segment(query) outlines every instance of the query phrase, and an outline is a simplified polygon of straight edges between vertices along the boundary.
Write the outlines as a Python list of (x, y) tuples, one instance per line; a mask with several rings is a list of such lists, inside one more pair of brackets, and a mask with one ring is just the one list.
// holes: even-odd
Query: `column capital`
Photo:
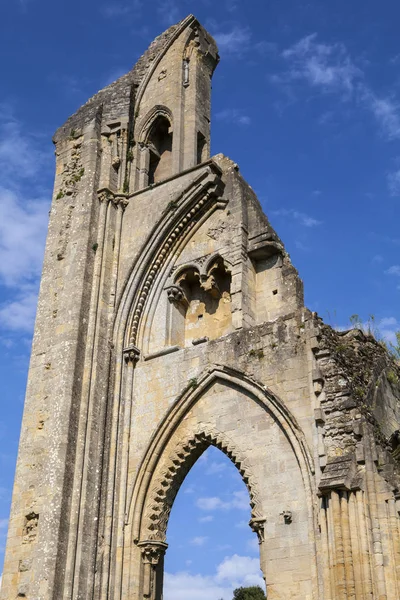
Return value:
[(165, 552), (168, 547), (168, 544), (164, 542), (151, 540), (145, 540), (137, 543), (141, 550), (143, 563), (145, 564), (158, 565), (160, 559), (164, 556)]

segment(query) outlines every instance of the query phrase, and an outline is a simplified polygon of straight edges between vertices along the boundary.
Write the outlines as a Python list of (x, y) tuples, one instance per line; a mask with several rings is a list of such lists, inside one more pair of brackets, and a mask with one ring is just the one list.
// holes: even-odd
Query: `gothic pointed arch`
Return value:
[[(135, 482), (128, 495), (127, 517), (129, 534), (126, 539), (136, 543), (142, 540), (151, 540), (164, 543), (169, 515), (176, 495), (182, 482), (196, 460), (209, 445), (214, 445), (226, 454), (237, 467), (249, 492), (253, 524), (262, 523), (263, 517), (257, 480), (246, 457), (231, 438), (214, 427), (200, 425), (184, 442), (178, 437), (174, 442), (174, 434), (198, 399), (216, 382), (235, 387), (238, 391), (250, 396), (269, 414), (283, 433), (290, 445), (298, 463), (307, 497), (311, 499), (314, 470), (313, 461), (303, 433), (296, 420), (281, 400), (264, 386), (241, 372), (221, 365), (214, 365), (194, 381), (190, 381), (177, 399), (153, 436), (140, 466)], [(314, 518), (311, 500), (309, 504), (309, 513), (310, 523)]]

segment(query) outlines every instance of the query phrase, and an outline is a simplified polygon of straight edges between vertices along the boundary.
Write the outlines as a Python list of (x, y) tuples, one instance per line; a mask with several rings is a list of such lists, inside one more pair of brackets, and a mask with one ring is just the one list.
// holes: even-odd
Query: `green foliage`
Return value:
[(399, 380), (397, 376), (394, 371), (390, 370), (392, 371), (388, 371), (387, 376), (387, 380), (392, 384), (397, 384)]
[(354, 314), (349, 317), (349, 320), (352, 328), (363, 329), (363, 325), (362, 320), (361, 320), (359, 315), (358, 314)]
[(98, 248), (98, 244), (97, 242), (92, 245), (92, 249), (95, 253), (96, 252)]
[(233, 593), (233, 600), (266, 600), (266, 596), (264, 590), (259, 586), (250, 586), (248, 587), (240, 587), (235, 589)]
[(75, 183), (80, 181), (83, 176), (85, 171), (84, 167), (83, 167), (77, 172), (79, 173), (74, 174), (72, 178)]
[(360, 400), (364, 399), (365, 395), (365, 392), (363, 388), (359, 386), (358, 386), (354, 388), (353, 393), (354, 397), (359, 400)]
[(343, 343), (340, 343), (335, 346), (335, 351), (339, 354), (341, 354), (345, 352), (347, 348), (347, 345)]
[(189, 387), (193, 388), (193, 389), (197, 388), (198, 384), (197, 378), (191, 378), (188, 383), (189, 383)]
[(177, 209), (178, 205), (176, 201), (170, 201), (167, 206), (167, 210), (171, 211), (175, 211)]
[(134, 157), (133, 154), (132, 150), (129, 150), (127, 156), (127, 158), (128, 162), (132, 162)]
[(129, 186), (128, 179), (126, 178), (123, 184), (123, 193), (128, 193), (129, 191)]
[(251, 349), (249, 352), (249, 357), (255, 357), (259, 359), (263, 358), (264, 357), (264, 353), (262, 348), (260, 349)]
[(396, 359), (396, 360), (400, 360), (400, 330), (395, 332), (396, 341), (395, 344), (391, 343), (389, 343), (389, 351), (393, 354)]
[(56, 198), (58, 200), (63, 198), (64, 196), (64, 192), (61, 190), (60, 190), (57, 195)]
[(75, 129), (71, 129), (70, 134), (70, 139), (76, 139), (81, 136), (80, 135), (79, 132), (78, 133)]

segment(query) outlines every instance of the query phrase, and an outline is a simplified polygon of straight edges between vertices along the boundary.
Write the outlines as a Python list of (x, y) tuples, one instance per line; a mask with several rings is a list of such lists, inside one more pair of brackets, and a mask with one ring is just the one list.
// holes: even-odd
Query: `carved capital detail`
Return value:
[(252, 518), (249, 522), (249, 526), (251, 527), (252, 531), (256, 533), (257, 535), (259, 544), (263, 543), (265, 541), (264, 530), (266, 519), (265, 517), (262, 517), (258, 518)]
[(173, 285), (168, 288), (167, 289), (167, 296), (169, 301), (175, 305), (179, 304), (180, 303), (187, 303), (186, 301), (186, 297), (183, 290), (180, 286), (174, 285)]
[(158, 541), (146, 540), (138, 543), (138, 545), (141, 549), (143, 564), (150, 564), (155, 566), (159, 564), (160, 560), (165, 554), (166, 549), (168, 548), (168, 544), (164, 542)]
[(140, 351), (136, 346), (132, 345), (129, 346), (123, 349), (123, 353), (124, 359), (127, 364), (131, 362), (134, 366), (139, 360), (140, 356)]
[(99, 201), (102, 202), (110, 202), (116, 207), (120, 207), (124, 211), (129, 202), (126, 195), (120, 193), (116, 194), (107, 188), (103, 188), (97, 192)]

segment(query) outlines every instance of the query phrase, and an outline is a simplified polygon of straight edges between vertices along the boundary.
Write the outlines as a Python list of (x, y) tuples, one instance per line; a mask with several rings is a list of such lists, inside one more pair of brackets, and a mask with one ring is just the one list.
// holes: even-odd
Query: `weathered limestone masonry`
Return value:
[(156, 39), (132, 71), (91, 98), (56, 134), (56, 176), (20, 444), (1, 596), (2, 600), (145, 600), (161, 600), (169, 513), (180, 485), (197, 458), (210, 444), (219, 448), (234, 462), (247, 486), (252, 513), (250, 526), (258, 534), (261, 566), (270, 600), (399, 600), (400, 592), (399, 456), (400, 452), (400, 368), (380, 344), (358, 330), (338, 334), (303, 306), (302, 283), (280, 239), (271, 227), (250, 187), (241, 177), (237, 165), (221, 154), (210, 159), (210, 80), (219, 59), (214, 41), (191, 15)]

